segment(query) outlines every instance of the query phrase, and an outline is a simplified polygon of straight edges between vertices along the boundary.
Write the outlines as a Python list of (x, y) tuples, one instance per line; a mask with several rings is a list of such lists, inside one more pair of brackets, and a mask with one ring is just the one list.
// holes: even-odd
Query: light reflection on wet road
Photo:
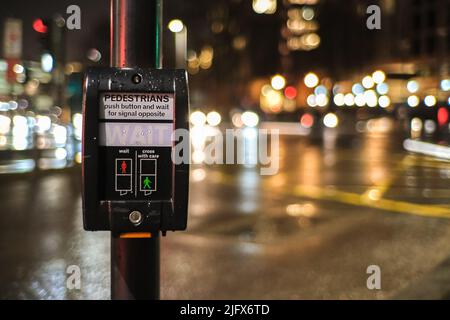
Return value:
[[(450, 253), (450, 164), (428, 158), (406, 154), (401, 148), (401, 142), (381, 134), (368, 134), (357, 139), (331, 140), (322, 143), (299, 137), (280, 137), (280, 172), (274, 176), (260, 176), (259, 169), (234, 166), (192, 166), (191, 177), (190, 216), (188, 233), (170, 233), (162, 241), (162, 298), (189, 299), (259, 299), (357, 298), (372, 299), (391, 297), (434, 267)], [(0, 298), (55, 299), (109, 299), (109, 233), (89, 233), (82, 230), (79, 168), (32, 175), (1, 176)], [(381, 266), (382, 291), (371, 291), (366, 288), (366, 267), (373, 264)], [(82, 274), (82, 290), (66, 290), (66, 267), (79, 264)]]

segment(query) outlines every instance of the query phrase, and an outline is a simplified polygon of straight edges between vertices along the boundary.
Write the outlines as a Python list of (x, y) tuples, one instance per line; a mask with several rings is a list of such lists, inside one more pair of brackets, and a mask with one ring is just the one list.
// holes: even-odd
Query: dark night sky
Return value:
[[(37, 18), (43, 18), (50, 17), (56, 13), (60, 13), (67, 18), (66, 9), (69, 5), (75, 4), (81, 7), (81, 17), (82, 23), (81, 30), (67, 31), (67, 54), (68, 61), (81, 61), (85, 60), (86, 50), (94, 47), (108, 51), (107, 47), (109, 42), (109, 0), (40, 0), (36, 1), (20, 0), (15, 0), (4, 3), (0, 12), (0, 28), (3, 28), (4, 20), (8, 17), (14, 17), (23, 19), (23, 30), (24, 34), (23, 49), (23, 59), (38, 60), (39, 46), (38, 35), (32, 28), (32, 22)], [(186, 21), (190, 21), (190, 25), (195, 26), (189, 30), (189, 34), (190, 40), (201, 39), (202, 35), (197, 32), (195, 36), (193, 35), (194, 29), (201, 30), (208, 30), (208, 23), (206, 17), (206, 13), (211, 6), (214, 5), (214, 1), (204, 0), (196, 0), (193, 2), (174, 0), (164, 0), (164, 26), (170, 20), (175, 17), (180, 18)], [(107, 56), (110, 52), (102, 52), (103, 56)], [(4, 42), (0, 42), (1, 49)], [(0, 36), (3, 40), (3, 31)]]
[[(220, 18), (229, 23), (236, 19), (240, 27), (239, 34), (247, 35), (249, 42), (248, 63), (252, 65), (252, 75), (259, 76), (280, 72), (280, 57), (278, 53), (278, 44), (282, 19), (279, 15), (257, 15), (251, 10), (251, 0), (164, 0), (164, 27), (174, 17), (180, 18), (187, 23), (189, 49), (199, 50), (204, 44), (212, 44), (217, 51), (221, 69), (216, 71), (221, 75), (230, 70), (230, 63), (235, 67), (235, 62), (225, 47), (230, 45), (232, 38), (227, 32), (217, 35), (211, 34), (211, 25), (214, 13), (220, 8), (224, 12)], [(66, 18), (66, 8), (73, 3), (81, 7), (82, 30), (67, 31), (67, 61), (76, 61), (87, 62), (86, 53), (89, 48), (98, 48), (102, 54), (104, 65), (109, 61), (109, 0), (14, 0), (3, 2), (0, 14), (0, 29), (6, 17), (17, 17), (23, 19), (24, 27), (23, 59), (28, 60), (39, 60), (40, 46), (38, 35), (32, 28), (32, 22), (37, 18), (47, 18), (59, 12)], [(341, 69), (346, 71), (348, 67), (358, 66), (358, 61), (365, 65), (369, 59), (368, 53), (372, 51), (370, 46), (372, 42), (370, 38), (376, 33), (366, 31), (364, 17), (356, 17), (353, 12), (357, 2), (370, 0), (348, 0), (349, 5), (341, 6), (342, 0), (331, 0), (320, 2), (329, 6), (318, 6), (320, 28), (319, 33), (323, 39), (319, 49), (309, 52), (292, 53), (292, 61), (290, 69), (299, 72), (312, 65), (317, 67), (321, 66), (331, 69)], [(220, 53), (220, 47), (225, 49)], [(3, 31), (0, 35), (3, 38)]]
[[(85, 50), (90, 47), (94, 47), (100, 38), (102, 42), (109, 41), (109, 32), (108, 28), (109, 14), (109, 0), (43, 0), (35, 1), (15, 0), (2, 3), (2, 8), (0, 12), (0, 24), (3, 30), (3, 24), (6, 17), (15, 17), (23, 19), (23, 30), (24, 34), (23, 53), (23, 57), (26, 59), (38, 60), (37, 54), (39, 50), (38, 36), (32, 28), (32, 23), (36, 18), (43, 17), (51, 17), (53, 14), (60, 13), (66, 18), (66, 9), (69, 5), (74, 4), (79, 5), (81, 9), (81, 21), (82, 19), (81, 31), (67, 31), (68, 49), (68, 61), (75, 60), (79, 60), (85, 57)], [(99, 32), (102, 25), (105, 30)], [(3, 38), (3, 31), (1, 37)]]

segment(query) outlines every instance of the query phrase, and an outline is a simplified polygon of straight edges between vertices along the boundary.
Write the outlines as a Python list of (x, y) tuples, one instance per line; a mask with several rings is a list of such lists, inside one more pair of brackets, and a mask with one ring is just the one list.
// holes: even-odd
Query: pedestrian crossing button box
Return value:
[[(189, 169), (189, 163), (173, 163), (172, 155), (179, 140), (175, 140), (174, 133), (177, 129), (189, 131), (189, 102), (187, 78), (185, 70), (160, 70), (137, 68), (89, 68), (84, 79), (83, 109), (83, 146), (82, 156), (83, 212), (84, 229), (92, 231), (109, 230), (118, 234), (133, 232), (139, 233), (144, 232), (156, 233), (169, 231), (184, 230), (187, 224)], [(189, 142), (186, 148), (177, 149), (180, 158), (189, 159)], [(140, 213), (140, 221), (136, 224), (130, 217), (130, 213)]]

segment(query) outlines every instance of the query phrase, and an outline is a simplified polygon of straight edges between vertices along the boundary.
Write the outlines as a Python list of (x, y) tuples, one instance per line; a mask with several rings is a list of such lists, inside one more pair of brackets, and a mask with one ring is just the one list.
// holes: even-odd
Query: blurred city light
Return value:
[(338, 125), (339, 121), (337, 116), (333, 113), (329, 113), (324, 116), (323, 121), (324, 125), (329, 128), (336, 128)]
[(201, 168), (198, 168), (192, 171), (192, 177), (194, 182), (199, 182), (203, 181), (206, 177), (206, 172), (205, 170)]
[(334, 97), (333, 99), (334, 103), (338, 106), (343, 106), (345, 103), (344, 94), (340, 93), (337, 93)]
[(25, 71), (24, 67), (20, 64), (16, 64), (13, 66), (13, 70), (16, 74), (20, 74), (24, 72)]
[(439, 145), (433, 143), (425, 142), (417, 140), (408, 139), (404, 141), (403, 146), (407, 151), (418, 153), (434, 157), (439, 159), (443, 159), (450, 160), (448, 149), (448, 147)]
[(36, 19), (33, 23), (33, 28), (36, 32), (41, 33), (46, 33), (48, 29), (46, 25), (44, 23), (42, 19)]
[(309, 73), (304, 77), (304, 81), (305, 85), (309, 88), (312, 88), (316, 86), (319, 82), (319, 79), (317, 75), (313, 73)]
[(379, 83), (376, 87), (376, 92), (377, 90), (378, 94), (382, 95), (386, 95), (389, 91), (389, 87), (386, 83), (382, 82), (384, 83)]
[(371, 201), (376, 201), (380, 199), (381, 197), (381, 192), (377, 189), (372, 189), (368, 191), (367, 194), (368, 199), (373, 200)]
[(329, 101), (328, 97), (324, 94), (317, 94), (315, 99), (316, 101), (316, 103), (319, 107), (323, 107), (327, 105)]
[(13, 117), (13, 125), (14, 123), (12, 134), (17, 137), (22, 137), (25, 139), (28, 135), (29, 132), (28, 121), (26, 117), (18, 115), (17, 115)]
[(419, 98), (415, 95), (413, 95), (408, 97), (407, 102), (410, 107), (416, 107), (418, 106), (420, 102)]
[(302, 11), (302, 16), (305, 20), (309, 21), (313, 19), (315, 15), (313, 8), (309, 7), (304, 7)]
[(304, 18), (298, 9), (292, 9), (288, 10), (288, 15), (289, 19), (287, 20), (286, 25), (288, 29), (292, 34), (290, 38), (288, 39), (297, 38), (293, 36), (298, 35), (307, 32), (317, 31), (318, 30), (318, 26), (317, 22), (309, 20), (304, 19)]
[(424, 130), (426, 134), (431, 134), (435, 132), (436, 130), (436, 125), (435, 121), (434, 121), (430, 119), (426, 119), (424, 122)]
[(221, 122), (221, 116), (218, 112), (214, 111), (208, 113), (206, 119), (207, 119), (207, 123), (211, 126), (218, 126)]
[(13, 117), (13, 122), (14, 126), (21, 127), (26, 127), (28, 126), (28, 122), (26, 117), (18, 115), (17, 115)]
[(367, 131), (371, 133), (388, 133), (393, 127), (393, 123), (392, 119), (386, 117), (382, 117), (384, 118), (371, 119), (367, 121), (366, 126)]
[(18, 135), (14, 135), (13, 138), (12, 142), (12, 146), (14, 150), (26, 150), (28, 146), (28, 142), (26, 137), (24, 136)]
[(315, 33), (309, 33), (311, 34), (304, 35), (300, 37), (301, 42), (305, 50), (311, 50), (317, 48), (320, 44), (321, 40), (319, 35)]
[(306, 203), (302, 204), (291, 204), (286, 207), (286, 212), (289, 216), (296, 217), (307, 217), (309, 218), (315, 216), (317, 213), (316, 207), (311, 203)]
[(378, 101), (376, 93), (374, 90), (368, 90), (364, 92), (364, 99), (367, 106), (372, 107), (376, 107), (378, 103)]
[(296, 88), (292, 86), (289, 86), (285, 88), (284, 93), (286, 97), (286, 98), (291, 99), (295, 99), (297, 95), (297, 90)]
[(55, 143), (59, 144), (63, 144), (66, 143), (67, 139), (67, 129), (63, 126), (59, 125), (55, 125), (53, 128), (52, 132), (54, 136), (55, 142)]
[(381, 96), (380, 96), (378, 100), (378, 105), (379, 103), (380, 107), (385, 108), (389, 106), (391, 102), (389, 97), (385, 95)]
[(335, 95), (339, 93), (341, 93), (341, 89), (342, 89), (340, 85), (339, 84), (335, 84), (332, 89), (333, 94)]
[(211, 25), (211, 30), (214, 34), (218, 34), (222, 32), (223, 31), (225, 26), (224, 25), (221, 21), (213, 21)]
[[(3, 135), (0, 135), (0, 147), (4, 147), (7, 143), (8, 141), (7, 137)], [(1, 124), (0, 126), (0, 131), (1, 129)]]
[(347, 93), (344, 97), (344, 102), (346, 106), (353, 106), (355, 103), (354, 99), (354, 95), (350, 93)]
[(195, 50), (188, 50), (186, 54), (186, 56), (188, 64), (188, 70), (190, 74), (197, 74), (199, 71), (200, 63), (199, 59)]
[(16, 110), (18, 107), (18, 103), (15, 101), (11, 100), (10, 102), (9, 100), (9, 110)]
[(442, 126), (446, 124), (448, 122), (449, 118), (449, 113), (447, 109), (443, 107), (439, 107), (437, 117), (439, 125)]
[(51, 126), (51, 121), (50, 117), (46, 116), (38, 116), (40, 115), (36, 116), (36, 127), (38, 132), (42, 133), (47, 131), (50, 130)]
[(357, 83), (352, 86), (352, 93), (355, 95), (364, 93), (364, 88), (361, 84)]
[(198, 59), (200, 68), (205, 69), (209, 69), (212, 65), (213, 60), (214, 56), (214, 49), (210, 46), (204, 46), (201, 50), (200, 54)]
[(286, 83), (286, 82), (285, 78), (281, 75), (278, 74), (278, 75), (273, 76), (271, 79), (271, 83), (272, 87), (276, 90), (280, 90), (284, 88)]
[(421, 119), (417, 117), (416, 117), (411, 120), (411, 130), (416, 132), (420, 132), (422, 130), (422, 126), (423, 124)]
[(239, 51), (245, 49), (247, 45), (247, 39), (243, 36), (238, 36), (234, 38), (232, 44), (234, 49)]
[(316, 14), (315, 9), (311, 6), (297, 6), (298, 2), (296, 5), (290, 6), (284, 3), (284, 6), (288, 6), (287, 13), (286, 27), (282, 28), (283, 37), (286, 38), (286, 45), (288, 50), (295, 51), (301, 50), (308, 51), (315, 49), (320, 45), (321, 39), (317, 32), (319, 28), (319, 23), (315, 19)]
[(424, 99), (424, 102), (426, 106), (431, 107), (436, 105), (437, 101), (435, 96), (431, 95), (427, 95)]
[(255, 13), (260, 14), (272, 14), (276, 12), (277, 6), (277, 0), (253, 0), (252, 6)]
[(272, 89), (269, 85), (269, 89), (270, 88), (265, 96), (263, 95), (260, 100), (261, 108), (266, 112), (270, 112), (275, 113), (280, 112), (283, 104), (283, 96), (281, 92), (277, 90)]
[(365, 87), (363, 88), (369, 89), (373, 87), (375, 83), (371, 76), (368, 75), (366, 76), (362, 79), (362, 85)]
[(314, 94), (312, 94), (307, 97), (307, 102), (308, 106), (312, 107), (316, 107), (317, 106), (316, 97)]
[(11, 120), (9, 117), (2, 115), (0, 115), (0, 134), (8, 134), (10, 130)]
[(440, 82), (441, 89), (444, 91), (449, 91), (450, 89), (450, 79), (445, 79)]
[[(27, 82), (25, 86), (25, 91), (28, 95), (32, 96), (37, 95), (40, 84), (39, 80), (35, 79), (31, 79), (33, 80)], [(28, 103), (28, 101), (24, 99), (22, 99), (21, 102), (27, 105)]]
[(359, 107), (361, 107), (365, 105), (366, 103), (365, 98), (363, 93), (360, 93), (356, 95), (354, 99), (354, 103)]
[(327, 94), (327, 90), (324, 85), (320, 85), (318, 86), (314, 89), (314, 93), (317, 95), (325, 95)]
[(92, 48), (93, 49), (89, 49), (87, 54), (87, 58), (91, 61), (95, 62), (99, 62), (100, 61), (102, 57), (101, 53), (98, 49)]
[(168, 25), (169, 30), (174, 33), (177, 33), (182, 31), (184, 27), (184, 25), (182, 21), (178, 19), (174, 19), (170, 21)]
[(0, 111), (8, 111), (9, 109), (9, 103), (5, 102), (1, 102), (0, 100)]
[(385, 73), (382, 71), (381, 70), (377, 70), (372, 74), (372, 78), (375, 83), (378, 84), (379, 84), (385, 81), (386, 77)]
[(270, 87), (272, 86), (267, 84), (263, 86), (262, 85), (261, 92), (262, 95), (267, 97), (268, 95), (273, 89), (274, 88)]
[(248, 127), (255, 127), (258, 125), (259, 121), (259, 117), (255, 112), (249, 111), (247, 111), (242, 114), (241, 119), (243, 124)]
[(238, 128), (244, 127), (243, 126), (242, 117), (241, 113), (237, 112), (233, 114), (231, 119), (234, 126)]
[(74, 159), (76, 163), (81, 164), (82, 162), (82, 154), (81, 152), (77, 152), (75, 155)]
[(59, 160), (63, 160), (67, 158), (67, 150), (63, 148), (57, 148), (55, 151), (55, 158)]
[(82, 124), (83, 118), (81, 113), (75, 113), (72, 118), (72, 121), (74, 128), (78, 129), (82, 128)]
[(53, 57), (50, 53), (43, 53), (41, 57), (41, 67), (44, 72), (51, 72), (54, 64)]
[(306, 113), (301, 117), (300, 122), (303, 127), (308, 129), (312, 127), (314, 123), (314, 118), (311, 114), (307, 113)]
[(198, 127), (205, 125), (206, 121), (207, 121), (206, 116), (202, 111), (196, 111), (192, 113), (190, 117), (190, 122), (195, 126), (200, 126)]
[(419, 86), (418, 82), (414, 80), (410, 80), (409, 82), (408, 80), (407, 86), (407, 90), (411, 93), (415, 93), (419, 90)]

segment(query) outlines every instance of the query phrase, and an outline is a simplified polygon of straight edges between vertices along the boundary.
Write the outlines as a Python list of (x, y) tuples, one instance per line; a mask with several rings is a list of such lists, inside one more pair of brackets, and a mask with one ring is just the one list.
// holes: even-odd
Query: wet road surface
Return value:
[[(190, 218), (188, 232), (170, 233), (161, 242), (161, 298), (166, 299), (380, 299), (393, 297), (410, 284), (428, 273), (450, 254), (450, 163), (405, 153), (401, 146), (402, 141), (389, 135), (368, 133), (355, 138), (337, 139), (331, 135), (323, 141), (313, 141), (305, 137), (280, 137), (280, 170), (276, 176), (261, 176), (258, 167), (193, 165), (191, 172)], [(35, 174), (0, 176), (0, 298), (39, 299), (109, 299), (109, 232), (85, 233), (82, 229), (79, 167), (60, 171), (51, 171)], [(367, 277), (366, 268), (375, 264), (381, 268), (381, 290), (369, 290), (366, 285)], [(67, 268), (70, 264), (79, 266), (81, 273), (81, 290), (66, 289)]]

